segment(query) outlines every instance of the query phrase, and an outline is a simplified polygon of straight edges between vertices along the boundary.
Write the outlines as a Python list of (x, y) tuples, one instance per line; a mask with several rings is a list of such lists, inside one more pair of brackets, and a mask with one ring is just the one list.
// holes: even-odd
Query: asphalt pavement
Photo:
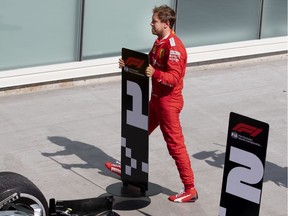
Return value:
[[(179, 191), (182, 186), (174, 161), (169, 155), (159, 128), (150, 136), (149, 153), (149, 181), (161, 188), (160, 192), (150, 197), (134, 198), (115, 197), (114, 211), (123, 216), (154, 215), (158, 216), (181, 215), (210, 216), (218, 215), (220, 200), (229, 116), (233, 112), (268, 123), (270, 127), (260, 213), (261, 216), (287, 216), (287, 55), (270, 56), (204, 65), (190, 65), (187, 70), (183, 92), (185, 103), (181, 118), (186, 143), (195, 175), (196, 186), (199, 193), (199, 200), (194, 203), (173, 203), (167, 200), (168, 196)], [(58, 88), (27, 92), (2, 93), (0, 97), (0, 170), (15, 172), (25, 176), (37, 185), (47, 199), (66, 200), (89, 198), (107, 195), (106, 188), (121, 181), (118, 176), (106, 170), (104, 162), (120, 160), (121, 138), (121, 77), (117, 75), (76, 85), (69, 83)]]

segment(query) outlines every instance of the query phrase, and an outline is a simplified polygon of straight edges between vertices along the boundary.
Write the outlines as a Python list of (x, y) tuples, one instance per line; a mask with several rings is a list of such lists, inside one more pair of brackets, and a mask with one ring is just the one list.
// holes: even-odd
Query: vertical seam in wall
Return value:
[(261, 39), (262, 28), (263, 16), (264, 2), (264, 0), (260, 0), (260, 13), (258, 27), (258, 39)]
[(82, 61), (83, 57), (83, 43), (84, 27), (84, 20), (85, 0), (81, 0), (80, 3), (80, 14), (79, 18), (80, 16), (79, 29), (79, 42), (78, 46), (79, 48), (78, 57), (78, 61)]

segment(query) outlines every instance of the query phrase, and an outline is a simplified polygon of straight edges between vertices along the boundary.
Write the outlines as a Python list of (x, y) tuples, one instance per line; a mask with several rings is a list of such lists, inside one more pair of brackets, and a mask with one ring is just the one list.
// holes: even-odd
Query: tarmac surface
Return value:
[[(287, 216), (287, 54), (269, 57), (216, 64), (205, 66), (189, 66), (187, 70), (183, 92), (185, 103), (181, 118), (187, 147), (195, 174), (196, 185), (200, 198), (194, 203), (173, 203), (167, 200), (168, 196), (179, 191), (182, 186), (174, 161), (169, 155), (159, 128), (150, 137), (149, 166), (149, 182), (161, 186), (161, 192), (153, 196), (141, 198), (127, 198), (115, 197), (114, 211), (123, 216), (175, 215), (218, 216), (222, 182), (229, 116), (231, 111), (268, 123), (270, 127), (260, 213), (261, 216)], [(121, 120), (121, 88), (120, 75), (85, 85), (13, 95), (0, 96), (0, 170), (15, 172), (25, 176), (38, 186), (47, 199), (68, 200), (96, 197), (107, 195), (106, 187), (120, 182), (120, 178), (106, 170), (104, 162), (120, 160)]]

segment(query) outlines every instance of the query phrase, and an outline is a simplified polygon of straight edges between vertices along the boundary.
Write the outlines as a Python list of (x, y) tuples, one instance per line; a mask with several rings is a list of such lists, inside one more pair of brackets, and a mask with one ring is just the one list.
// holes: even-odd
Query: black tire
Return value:
[(44, 196), (40, 190), (27, 178), (19, 174), (11, 172), (0, 172), (0, 211), (22, 211), (29, 215), (34, 215), (34, 209), (41, 209), (42, 216), (48, 216), (48, 205), (46, 200)]

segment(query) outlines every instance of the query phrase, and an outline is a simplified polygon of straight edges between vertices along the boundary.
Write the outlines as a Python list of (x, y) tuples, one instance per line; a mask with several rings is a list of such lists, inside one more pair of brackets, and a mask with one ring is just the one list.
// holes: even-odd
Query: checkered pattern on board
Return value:
[[(126, 144), (126, 138), (123, 138), (122, 136), (121, 143), (122, 148), (125, 148), (125, 157), (129, 158), (130, 160), (130, 167), (129, 165), (125, 165), (125, 174), (131, 176), (132, 171), (132, 167), (133, 169), (137, 169), (137, 160), (134, 158), (132, 158), (132, 149), (127, 147)], [(148, 164), (144, 162), (141, 162), (141, 171), (147, 173), (148, 173)]]

